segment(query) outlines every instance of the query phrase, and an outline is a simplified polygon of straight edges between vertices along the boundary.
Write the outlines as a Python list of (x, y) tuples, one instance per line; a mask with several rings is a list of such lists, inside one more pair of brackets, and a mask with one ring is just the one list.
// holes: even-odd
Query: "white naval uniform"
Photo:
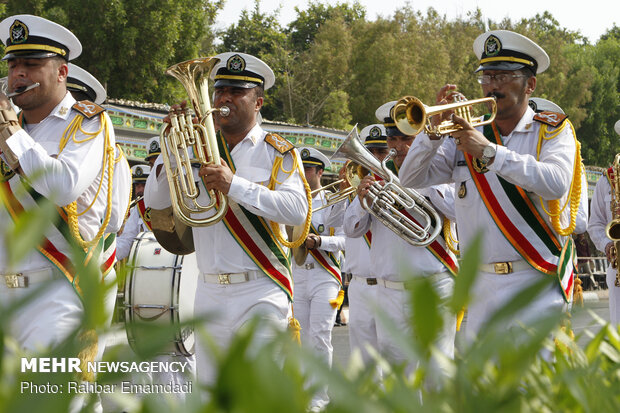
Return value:
[[(344, 229), (347, 236), (360, 237), (370, 229), (373, 237), (370, 250), (371, 272), (378, 280), (375, 297), (381, 309), (399, 331), (412, 334), (410, 297), (408, 290), (395, 288), (395, 284), (399, 285), (416, 277), (429, 276), (438, 295), (444, 301), (451, 296), (454, 285), (454, 279), (444, 266), (427, 248), (413, 246), (401, 238), (363, 208), (357, 197), (345, 212)], [(377, 330), (378, 352), (389, 361), (396, 363), (407, 363), (407, 370), (410, 374), (417, 365), (417, 360), (413, 360), (408, 356), (408, 352), (402, 349), (398, 340), (393, 337), (392, 330), (386, 327), (378, 316)], [(454, 216), (454, 198), (453, 189), (447, 185), (440, 185), (416, 191), (421, 194), (428, 197), (439, 213), (450, 217)], [(441, 308), (444, 324), (435, 344), (440, 351), (448, 357), (453, 358), (456, 327), (456, 317), (446, 309)], [(431, 361), (432, 374), (443, 374), (435, 360)]]
[[(88, 207), (97, 193), (102, 173), (102, 162), (104, 151), (104, 135), (102, 131), (92, 139), (76, 144), (87, 137), (79, 130), (74, 141), (70, 139), (63, 151), (59, 153), (59, 143), (64, 131), (78, 113), (70, 108), (75, 104), (75, 100), (68, 91), (62, 101), (39, 124), (26, 124), (24, 129), (17, 132), (6, 141), (8, 145), (17, 157), (25, 176), (34, 178), (30, 183), (36, 191), (60, 207), (77, 200), (78, 213)], [(26, 288), (7, 288), (3, 279), (0, 283), (0, 306), (7, 308), (30, 293), (44, 281), (54, 280), (43, 293), (20, 309), (11, 320), (8, 331), (22, 349), (33, 351), (56, 344), (65, 339), (80, 326), (84, 312), (81, 300), (73, 287), (40, 252), (34, 249), (15, 267), (9, 269), (6, 240), (0, 236), (0, 273), (22, 273), (30, 278), (30, 286)], [(79, 217), (79, 229), (83, 239), (89, 241), (95, 236), (105, 215), (107, 200), (107, 190), (102, 189), (92, 206), (85, 214)], [(61, 252), (70, 257), (71, 253), (65, 240), (55, 228), (46, 230), (46, 236)], [(94, 132), (100, 129), (99, 115), (89, 119), (83, 118), (82, 129), (88, 132)], [(3, 206), (0, 213), (3, 230), (12, 225), (12, 220)], [(17, 195), (25, 209), (33, 207), (31, 199)], [(20, 179), (16, 176), (10, 180), (15, 194), (16, 190)], [(111, 145), (115, 145), (111, 122), (108, 117)], [(107, 188), (107, 173), (101, 188)]]
[[(281, 330), (286, 329), (290, 306), (287, 294), (274, 282), (265, 276), (228, 231), (222, 221), (210, 226), (193, 228), (193, 236), (201, 277), (198, 281), (194, 317), (210, 316), (203, 329), (196, 325), (196, 348), (197, 376), (202, 382), (212, 383), (214, 379), (214, 360), (210, 357), (212, 353), (204, 339), (205, 332), (221, 348), (226, 348), (235, 333), (256, 316)], [(238, 203), (253, 213), (272, 221), (295, 226), (303, 223), (308, 211), (304, 186), (298, 170), (289, 175), (279, 171), (275, 191), (267, 188), (277, 151), (265, 141), (266, 132), (256, 124), (244, 139), (235, 146), (231, 152), (236, 169), (228, 194), (229, 199)], [(163, 167), (158, 177), (155, 172), (150, 174), (145, 189), (145, 201), (148, 208), (161, 209), (171, 206), (169, 189), (165, 170)], [(248, 282), (226, 285), (207, 282), (213, 274), (241, 273), (246, 271), (251, 278)], [(271, 328), (261, 328), (254, 337), (260, 343), (268, 340), (275, 334)], [(284, 156), (283, 169), (289, 172), (293, 165), (291, 153)], [(201, 202), (207, 204), (207, 195), (201, 183)], [(297, 162), (301, 165), (299, 154), (295, 151)], [(157, 170), (161, 157), (156, 162), (153, 169)], [(286, 233), (284, 227), (280, 225), (282, 233)]]
[[(588, 232), (592, 241), (598, 250), (604, 253), (606, 245), (611, 241), (606, 234), (606, 225), (612, 221), (612, 215), (610, 207), (611, 199), (611, 187), (604, 173), (596, 184), (590, 207), (591, 214), (588, 226)], [(617, 270), (608, 265), (606, 272), (606, 278), (609, 294), (610, 321), (612, 325), (617, 325), (620, 321), (620, 287), (615, 286), (615, 283)]]
[[(337, 310), (331, 306), (330, 300), (336, 299), (341, 286), (336, 279), (322, 267), (309, 252), (302, 267), (293, 262), (293, 276), (295, 288), (295, 293), (293, 309), (295, 317), (300, 322), (302, 343), (312, 349), (331, 367), (333, 357), (333, 347), (331, 341), (333, 328), (336, 317)], [(341, 227), (334, 227), (334, 235), (330, 235), (330, 228), (327, 224), (333, 207), (328, 207), (318, 211), (313, 211), (326, 203), (324, 191), (320, 191), (312, 200), (312, 224), (319, 233), (321, 240), (320, 250), (330, 252), (339, 257), (345, 246), (344, 233)], [(324, 407), (329, 401), (326, 385), (312, 397), (311, 406)]]
[[(364, 237), (355, 237), (345, 236), (345, 250), (346, 258), (343, 268), (343, 273), (350, 273), (352, 277), (347, 291), (349, 310), (349, 318), (348, 322), (350, 351), (360, 350), (364, 365), (368, 365), (373, 361), (367, 347), (378, 349), (376, 309), (377, 305), (376, 294), (378, 288), (376, 283), (367, 283), (368, 279), (377, 278), (372, 271), (370, 248)], [(333, 206), (328, 225), (333, 226), (343, 226), (344, 212), (351, 203), (347, 200)]]
[[(426, 134), (420, 134), (413, 143), (399, 173), (400, 180), (404, 185), (414, 187), (450, 182), (454, 182), (456, 192), (465, 190), (465, 195), (456, 199), (456, 215), (461, 251), (466, 251), (478, 231), (482, 233), (483, 264), (522, 261), (521, 257), (500, 231), (485, 206), (468, 169), (462, 152), (457, 150), (453, 138), (431, 141)], [(530, 198), (543, 218), (547, 217), (540, 204), (540, 195), (545, 201), (559, 199), (563, 206), (571, 185), (575, 150), (575, 141), (569, 125), (557, 137), (543, 142), (539, 160), (536, 160), (536, 151), (541, 123), (533, 120), (535, 114), (530, 107), (510, 134), (501, 138), (505, 146), (498, 146), (494, 162), (488, 166), (489, 173), (495, 173), (509, 182), (519, 186), (530, 194)], [(468, 308), (466, 331), (470, 340), (474, 339), (480, 329), (493, 313), (504, 305), (521, 290), (545, 276), (532, 268), (528, 267), (505, 276), (481, 271), (473, 288), (474, 296)], [(562, 292), (558, 284), (552, 284), (510, 322), (507, 327), (517, 326), (519, 321), (526, 322), (553, 311), (558, 312), (565, 308)], [(561, 220), (563, 228), (568, 225), (568, 206)]]

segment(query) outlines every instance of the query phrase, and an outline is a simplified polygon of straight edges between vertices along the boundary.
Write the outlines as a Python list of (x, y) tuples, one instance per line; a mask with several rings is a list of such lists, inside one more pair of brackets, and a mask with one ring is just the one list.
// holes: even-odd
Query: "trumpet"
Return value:
[[(199, 191), (192, 174), (192, 165), (197, 163), (201, 165), (220, 164), (220, 158), (212, 116), (212, 112), (219, 112), (221, 116), (229, 116), (229, 107), (211, 108), (208, 91), (208, 76), (219, 58), (207, 57), (190, 60), (173, 65), (166, 70), (166, 74), (174, 77), (183, 84), (199, 123), (193, 123), (192, 118), (188, 111), (170, 115), (170, 129), (162, 128), (160, 139), (163, 163), (166, 169), (171, 196), (173, 213), (184, 224), (192, 227), (213, 225), (222, 219), (228, 208), (227, 196), (218, 191), (208, 191), (210, 202), (204, 206), (198, 201)], [(199, 219), (190, 215), (204, 213), (213, 209), (217, 210), (212, 216)], [(176, 167), (171, 164), (171, 155), (176, 161)], [(191, 148), (195, 157), (189, 156)]]
[[(325, 198), (325, 204), (313, 210), (314, 211), (318, 211), (346, 200), (350, 195), (354, 194), (361, 180), (361, 179), (369, 172), (359, 165), (351, 161), (347, 161), (344, 166), (345, 170), (345, 177), (315, 190), (311, 192), (313, 198), (319, 191), (326, 191)], [(347, 188), (340, 190), (339, 186), (345, 182), (349, 185)]]
[[(355, 127), (331, 158), (347, 158), (383, 179), (386, 185), (375, 181), (362, 202), (362, 207), (400, 237), (410, 244), (416, 246), (426, 246), (433, 242), (442, 230), (442, 221), (437, 212), (427, 199), (412, 189), (403, 187), (396, 176), (388, 169), (387, 162), (396, 155), (396, 150), (391, 149), (388, 155), (382, 162), (378, 161), (362, 143)], [(411, 219), (401, 212), (401, 208), (414, 211), (420, 218), (420, 222)]]
[[(457, 101), (449, 104), (432, 106), (425, 106), (418, 98), (411, 96), (406, 96), (397, 101), (392, 110), (392, 117), (396, 123), (396, 127), (404, 134), (408, 136), (415, 136), (423, 130), (430, 135), (443, 135), (453, 133), (463, 128), (461, 126), (452, 121), (444, 121), (435, 126), (431, 126), (430, 118), (435, 115), (448, 111), (454, 110), (457, 115), (466, 119), (472, 127), (477, 127), (492, 123), (495, 118), (497, 110), (496, 101), (494, 97), (481, 98), (467, 101), (461, 93), (456, 95)], [(472, 107), (479, 104), (491, 104), (491, 116), (486, 121), (483, 116), (472, 118), (471, 111)]]

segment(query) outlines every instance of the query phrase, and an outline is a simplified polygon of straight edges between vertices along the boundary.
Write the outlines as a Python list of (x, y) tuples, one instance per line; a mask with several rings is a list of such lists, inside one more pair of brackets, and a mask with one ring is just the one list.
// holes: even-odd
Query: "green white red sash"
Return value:
[[(252, 213), (237, 203), (229, 199), (229, 208), (222, 221), (230, 233), (252, 261), (288, 295), (289, 299), (293, 300), (293, 287), (291, 274), (290, 253), (284, 250), (275, 237), (268, 222), (263, 218)], [(222, 135), (218, 132), (218, 143), (220, 154), (234, 173), (236, 169), (232, 158)]]
[[(476, 171), (473, 157), (465, 152), (466, 162), (477, 189), (485, 205), (499, 229), (509, 242), (528, 264), (538, 271), (556, 277), (561, 286), (565, 301), (570, 297), (573, 286), (575, 251), (574, 244), (570, 237), (562, 244), (547, 222), (540, 214), (524, 190), (489, 171), (482, 173)], [(494, 123), (484, 127), (484, 134), (490, 141), (502, 146), (501, 137)]]
[[(69, 246), (72, 242), (72, 238), (67, 221), (67, 217), (62, 209), (57, 207), (58, 217), (52, 221), (54, 224), (52, 229), (55, 233), (56, 237), (61, 237), (66, 244), (64, 248), (53, 244), (48, 237), (43, 237), (41, 241), (37, 246), (37, 250), (61, 272), (66, 279), (72, 284), (77, 293), (81, 296), (81, 291), (79, 285), (79, 279), (75, 267), (68, 256)], [(15, 196), (11, 187), (10, 180), (6, 180), (1, 183), (3, 193), (1, 197), (5, 207), (14, 221), (25, 211), (24, 207)], [(80, 259), (84, 266), (88, 265), (89, 261), (94, 258), (99, 258), (97, 253), (102, 251), (103, 246), (103, 242), (100, 242), (88, 251), (84, 251), (79, 248), (74, 248), (75, 254), (80, 254)], [(39, 203), (45, 198), (31, 188), (28, 188), (28, 193), (32, 198), (34, 202)], [(106, 261), (105, 266), (108, 273), (115, 257), (115, 245), (113, 241), (109, 246), (114, 246), (113, 260), (111, 266), (109, 263), (110, 255)], [(110, 241), (114, 240), (113, 236)], [(65, 249), (64, 253), (61, 249)]]
[[(436, 259), (441, 262), (452, 275), (456, 276), (458, 272), (458, 262), (456, 257), (448, 248), (445, 241), (443, 232), (440, 232), (440, 235), (431, 243), (425, 248), (431, 252)], [(410, 213), (401, 207), (398, 211), (417, 224), (420, 225), (419, 221), (413, 217)], [(398, 175), (398, 169), (393, 161), (390, 161), (385, 164), (397, 177)], [(441, 223), (434, 223), (435, 226)]]
[(137, 209), (142, 220), (145, 225), (148, 229), (150, 231), (152, 231), (152, 225), (150, 216), (149, 211), (150, 213), (150, 209), (146, 207), (144, 202), (144, 198), (143, 198), (138, 201), (137, 205)]
[[(315, 248), (308, 250), (309, 254), (313, 256), (318, 263), (323, 268), (338, 281), (341, 287), (342, 285), (342, 279), (341, 274), (340, 263), (336, 255), (332, 252), (327, 251)], [(321, 235), (311, 223), (310, 232), (311, 234)]]

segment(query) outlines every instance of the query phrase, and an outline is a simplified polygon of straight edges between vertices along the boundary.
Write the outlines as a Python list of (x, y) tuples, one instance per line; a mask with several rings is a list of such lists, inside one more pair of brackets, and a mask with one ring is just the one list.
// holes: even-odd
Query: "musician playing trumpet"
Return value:
[[(461, 251), (467, 250), (477, 233), (482, 233), (482, 263), (468, 310), (466, 329), (468, 339), (473, 340), (489, 318), (523, 289), (546, 278), (550, 281), (529, 304), (513, 318), (503, 321), (502, 327), (518, 327), (519, 323), (528, 323), (542, 316), (561, 312), (572, 295), (574, 273), (571, 259), (575, 248), (569, 235), (573, 231), (579, 203), (581, 182), (579, 147), (573, 128), (565, 115), (551, 112), (534, 113), (527, 103), (537, 84), (536, 75), (549, 68), (549, 58), (542, 48), (526, 37), (510, 31), (494, 30), (480, 35), (474, 42), (474, 51), (479, 60), (479, 67), (475, 70), (484, 95), (496, 97), (497, 114), (492, 124), (473, 129), (462, 117), (454, 115), (453, 122), (461, 129), (451, 134), (452, 140), (440, 135), (421, 134), (412, 144), (399, 176), (404, 185), (417, 186), (453, 182), (458, 195), (456, 199), (456, 215)], [(445, 104), (449, 93), (456, 89), (456, 85), (446, 85), (437, 94), (437, 104)]]
[[(372, 203), (368, 196), (371, 185), (380, 179), (371, 174), (363, 178), (357, 189), (357, 196), (346, 210), (344, 217), (344, 230), (348, 237), (361, 237), (371, 230), (370, 261), (369, 277), (361, 278), (355, 281), (364, 283), (374, 290), (373, 299), (393, 322), (397, 329), (411, 335), (411, 321), (410, 287), (422, 277), (428, 277), (440, 299), (445, 299), (451, 295), (454, 284), (453, 276), (457, 270), (457, 260), (454, 254), (448, 249), (442, 235), (426, 247), (412, 245), (383, 224), (376, 216), (371, 214), (362, 207), (361, 200)], [(396, 176), (415, 137), (405, 135), (397, 129), (391, 116), (391, 110), (397, 101), (391, 101), (378, 108), (376, 112), (377, 118), (382, 121), (386, 131), (388, 148), (396, 151), (396, 155), (386, 165)], [(411, 359), (406, 350), (401, 348), (400, 343), (383, 323), (376, 322), (376, 344), (378, 352), (389, 361), (399, 364), (406, 363), (408, 375), (417, 367), (418, 359)], [(444, 184), (416, 191), (429, 199), (431, 203), (440, 214), (454, 220), (454, 195), (452, 187)], [(442, 305), (441, 310), (443, 325), (435, 345), (447, 357), (452, 358), (454, 354), (454, 342), (456, 330), (456, 316), (449, 313)], [(424, 219), (418, 213), (395, 205), (400, 211), (411, 219), (421, 223)], [(430, 375), (431, 382), (436, 381), (438, 375), (443, 373), (433, 357)]]
[[(614, 243), (609, 237), (606, 229), (609, 224), (620, 216), (620, 206), (618, 197), (620, 194), (612, 193), (619, 178), (617, 175), (620, 169), (615, 165), (606, 170), (598, 181), (595, 188), (591, 203), (591, 213), (588, 228), (588, 232), (592, 241), (598, 250), (604, 252), (610, 265), (608, 265), (606, 273), (606, 281), (609, 292), (610, 323), (615, 326), (620, 322), (620, 291), (618, 271), (618, 252), (615, 248)], [(620, 136), (620, 120), (615, 123), (615, 130)], [(616, 260), (616, 266), (611, 265)]]

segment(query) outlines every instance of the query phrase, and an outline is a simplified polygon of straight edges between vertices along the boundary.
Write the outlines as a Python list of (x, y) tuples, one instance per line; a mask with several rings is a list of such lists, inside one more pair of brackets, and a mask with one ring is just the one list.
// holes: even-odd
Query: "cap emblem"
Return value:
[(227, 64), (227, 68), (230, 72), (239, 73), (244, 71), (246, 66), (245, 60), (239, 55), (233, 55), (228, 59)]
[(155, 151), (159, 150), (159, 145), (157, 141), (152, 141), (150, 145), (150, 148), (149, 148), (151, 152), (155, 152)]
[(381, 130), (379, 127), (375, 126), (376, 127), (372, 127), (369, 132), (369, 136), (372, 138), (379, 138), (381, 135)]
[(300, 154), (302, 159), (306, 159), (310, 157), (310, 151), (307, 149), (303, 149)]
[(135, 176), (138, 177), (142, 176), (143, 175), (143, 171), (142, 168), (138, 167), (135, 170)]
[(487, 38), (487, 39), (484, 46), (484, 51), (486, 56), (497, 56), (500, 52), (502, 47), (501, 42), (496, 36), (492, 35)]
[(24, 43), (28, 38), (29, 31), (27, 26), (22, 22), (18, 20), (15, 20), (10, 29), (10, 38), (12, 44), (17, 44)]

